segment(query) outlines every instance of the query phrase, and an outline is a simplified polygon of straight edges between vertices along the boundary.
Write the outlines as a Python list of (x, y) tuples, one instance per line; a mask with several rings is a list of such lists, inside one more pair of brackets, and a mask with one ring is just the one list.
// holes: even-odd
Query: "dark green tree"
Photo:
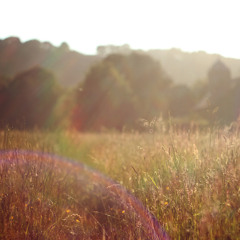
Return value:
[(13, 127), (19, 128), (46, 127), (50, 126), (52, 119), (52, 112), (58, 97), (58, 87), (55, 80), (54, 76), (49, 72), (39, 67), (34, 67), (36, 68), (31, 69), (16, 76), (8, 86), (7, 89), (7, 96), (5, 99), (3, 106), (3, 116), (4, 122)]

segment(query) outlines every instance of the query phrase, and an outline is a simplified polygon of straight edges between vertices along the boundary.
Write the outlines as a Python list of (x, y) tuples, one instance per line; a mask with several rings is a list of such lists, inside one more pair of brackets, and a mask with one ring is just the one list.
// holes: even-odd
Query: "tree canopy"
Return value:
[(165, 111), (165, 101), (163, 97), (164, 90), (170, 85), (171, 81), (167, 76), (157, 61), (146, 55), (132, 52), (130, 55), (113, 54), (108, 56), (99, 63), (91, 68), (87, 75), (83, 85), (81, 86), (82, 90), (77, 93), (77, 107), (74, 113), (74, 123), (77, 128), (84, 129), (97, 129), (104, 127), (122, 128), (124, 126), (134, 126), (139, 118), (150, 119), (154, 117), (158, 117), (161, 113)]
[(5, 97), (4, 98), (1, 103), (2, 118), (2, 122), (7, 122), (11, 126), (19, 128), (23, 127), (26, 128), (31, 128), (35, 126), (42, 127), (46, 127), (51, 122), (50, 116), (58, 96), (57, 92), (58, 88), (54, 77), (51, 73), (39, 67), (36, 67), (31, 69), (16, 76), (4, 90), (1, 95)]

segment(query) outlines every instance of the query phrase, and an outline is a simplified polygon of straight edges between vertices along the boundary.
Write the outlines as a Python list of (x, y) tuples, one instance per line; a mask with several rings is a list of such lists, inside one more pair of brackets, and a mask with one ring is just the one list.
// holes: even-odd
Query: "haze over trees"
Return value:
[[(0, 41), (0, 74), (6, 77), (12, 77), (21, 72), (25, 71), (38, 65), (50, 71), (55, 75), (58, 82), (65, 87), (74, 87), (84, 80), (86, 74), (90, 67), (94, 65), (109, 54), (117, 53), (122, 54), (129, 54), (132, 50), (129, 45), (118, 46), (110, 45), (97, 47), (97, 55), (84, 55), (75, 51), (71, 51), (66, 43), (62, 43), (62, 46), (56, 47), (48, 42), (41, 42), (37, 40), (31, 40), (26, 42), (22, 42), (16, 37), (11, 37)], [(158, 50), (150, 50), (146, 52), (139, 50), (138, 52), (146, 53), (158, 61), (169, 77), (177, 84), (193, 85), (197, 81), (207, 79), (207, 74), (209, 67), (215, 63), (220, 58), (225, 65), (226, 63), (234, 78), (240, 76), (240, 60), (227, 58), (214, 54), (208, 54), (204, 52), (198, 52), (190, 53), (184, 52), (178, 49), (162, 50)]]
[[(99, 130), (103, 128), (120, 129), (141, 129), (139, 122), (140, 118), (150, 122), (160, 117), (166, 120), (170, 117), (179, 125), (189, 125), (192, 121), (197, 124), (208, 123), (229, 124), (238, 119), (240, 112), (240, 81), (236, 74), (237, 69), (240, 69), (240, 60), (219, 58), (207, 67), (204, 78), (198, 78), (205, 67), (201, 63), (202, 59), (210, 62), (218, 56), (202, 53), (196, 53), (188, 54), (174, 49), (167, 51), (156, 50), (147, 52), (141, 51), (133, 51), (128, 45), (118, 46), (98, 46), (98, 56), (86, 56), (70, 50), (67, 44), (63, 43), (60, 47), (55, 47), (48, 43), (42, 43), (36, 40), (32, 40), (22, 44), (19, 39), (13, 37), (0, 41), (0, 108), (1, 112), (0, 121), (0, 127), (10, 126), (16, 128), (38, 128), (72, 127), (82, 130)], [(179, 79), (191, 76), (192, 83), (184, 84), (184, 80)], [(164, 52), (165, 56), (162, 60), (165, 66), (156, 59)], [(178, 79), (173, 78), (177, 73)], [(179, 66), (183, 66), (180, 73)], [(169, 73), (169, 69), (176, 69)], [(231, 71), (235, 68), (235, 74)], [(173, 56), (175, 61), (170, 60)]]
[(57, 80), (62, 86), (67, 87), (72, 87), (79, 83), (79, 82), (83, 80), (88, 68), (96, 62), (100, 58), (97, 56), (89, 56), (81, 54), (75, 51), (71, 51), (66, 43), (62, 43), (61, 46), (57, 47), (54, 46), (48, 42), (41, 42), (37, 40), (31, 40), (23, 43), (16, 37), (11, 37), (0, 41), (0, 74), (7, 77), (13, 77), (17, 74), (24, 71), (28, 70), (36, 66), (39, 66), (46, 69), (50, 71), (55, 75)]
[(211, 117), (209, 114), (208, 118), (220, 123), (228, 124), (237, 119), (238, 119), (240, 112), (240, 77), (236, 78), (232, 78), (231, 73), (229, 69), (222, 61), (218, 60), (208, 71), (208, 81), (209, 81), (207, 94), (208, 94), (207, 101), (208, 99), (208, 103), (206, 102), (202, 105), (202, 109), (208, 109), (208, 113), (211, 113)]
[[(172, 49), (164, 50), (158, 49), (148, 50), (150, 51), (137, 50), (137, 52), (144, 53), (149, 55), (155, 59), (160, 62), (163, 68), (171, 79), (173, 79), (175, 83), (180, 84), (189, 85), (193, 85), (197, 81), (207, 79), (208, 75), (208, 70), (216, 61), (220, 59), (228, 67), (232, 74), (233, 78), (240, 76), (240, 60), (238, 59), (225, 58), (217, 54), (209, 54), (203, 51), (188, 53), (190, 52), (185, 52), (179, 49), (174, 48)], [(118, 46), (109, 45), (103, 46), (98, 46), (97, 51), (98, 55), (105, 57), (110, 54), (117, 53), (124, 54), (128, 54), (132, 51), (129, 45), (125, 44), (126, 45)]]
[(101, 62), (90, 69), (82, 86), (83, 91), (77, 93), (77, 100), (78, 108), (73, 119), (82, 119), (79, 128), (87, 129), (89, 128), (98, 129), (102, 127), (111, 127), (120, 129), (126, 125), (134, 126), (137, 119), (142, 118), (150, 120), (155, 117), (159, 117), (161, 113), (166, 113), (166, 102), (164, 94), (164, 90), (171, 84), (171, 81), (165, 73), (158, 62), (147, 55), (136, 53), (132, 53), (128, 55), (114, 54), (108, 56)]

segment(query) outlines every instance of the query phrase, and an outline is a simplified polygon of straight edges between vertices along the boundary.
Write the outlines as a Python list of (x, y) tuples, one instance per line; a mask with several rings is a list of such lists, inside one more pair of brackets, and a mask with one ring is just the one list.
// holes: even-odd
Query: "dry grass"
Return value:
[[(163, 130), (158, 133), (124, 133), (80, 134), (75, 132), (47, 133), (36, 132), (34, 133), (5, 131), (1, 133), (0, 143), (1, 149), (22, 149), (53, 153), (83, 162), (96, 169), (123, 185), (145, 205), (164, 227), (172, 239), (240, 239), (240, 140), (238, 130), (233, 131), (227, 130), (184, 131), (173, 129)], [(112, 239), (147, 239), (147, 231), (133, 213), (133, 208), (126, 209), (126, 205), (113, 200), (113, 195), (105, 191), (106, 187), (100, 180), (97, 188), (93, 190), (95, 179), (81, 171), (81, 176), (85, 176), (78, 180), (79, 172), (71, 170), (66, 171), (67, 166), (49, 160), (43, 161), (39, 159), (25, 159), (23, 165), (2, 163), (0, 171), (0, 194), (1, 227), (0, 232), (3, 239), (30, 239)]]

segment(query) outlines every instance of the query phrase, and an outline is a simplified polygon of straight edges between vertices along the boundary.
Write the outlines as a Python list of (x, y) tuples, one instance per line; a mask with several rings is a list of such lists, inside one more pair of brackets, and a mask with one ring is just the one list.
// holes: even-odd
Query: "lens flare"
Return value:
[[(33, 223), (38, 220), (40, 214), (42, 219), (38, 226), (45, 235), (52, 236), (57, 236), (60, 232), (62, 239), (68, 239), (72, 236), (75, 239), (81, 238), (110, 239), (114, 238), (121, 239), (170, 239), (167, 235), (154, 216), (143, 206), (141, 202), (128, 192), (124, 187), (98, 172), (81, 163), (78, 163), (69, 159), (46, 153), (18, 150), (0, 151), (0, 174), (2, 177), (2, 186), (0, 190), (1, 200), (9, 205), (4, 207), (11, 210), (13, 206), (21, 205), (24, 217), (22, 218), (33, 219), (28, 224), (27, 228), (29, 232)], [(14, 218), (21, 218), (21, 214), (15, 215), (13, 209), (10, 215)], [(37, 208), (38, 213), (34, 219), (34, 206)], [(23, 199), (21, 203), (19, 199)]]

